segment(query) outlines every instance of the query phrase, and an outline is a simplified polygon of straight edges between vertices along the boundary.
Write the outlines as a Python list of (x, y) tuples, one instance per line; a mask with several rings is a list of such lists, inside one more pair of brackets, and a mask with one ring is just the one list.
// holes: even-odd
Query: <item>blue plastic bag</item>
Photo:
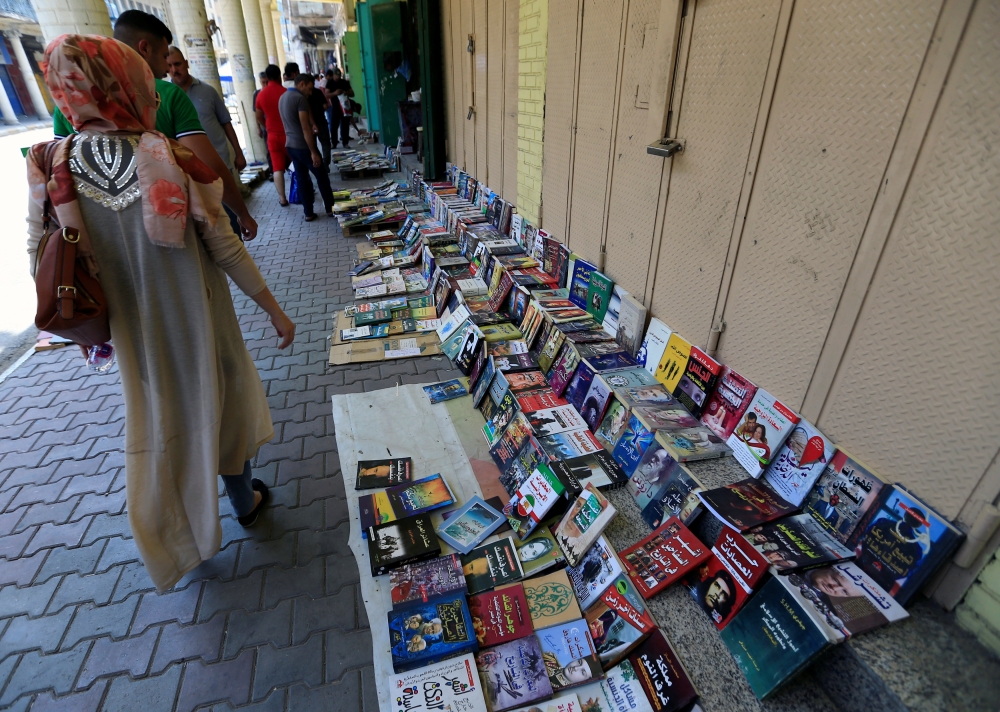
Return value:
[(290, 185), (289, 189), (288, 200), (290, 203), (300, 205), (302, 202), (299, 191), (299, 181), (297, 172), (293, 170), (291, 173)]

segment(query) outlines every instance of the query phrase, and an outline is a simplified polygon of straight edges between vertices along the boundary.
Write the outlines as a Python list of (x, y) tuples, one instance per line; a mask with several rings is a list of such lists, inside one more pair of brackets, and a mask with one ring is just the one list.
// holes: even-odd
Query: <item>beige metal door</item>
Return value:
[(736, 257), (730, 286), (723, 282), (720, 310), (726, 323), (718, 355), (724, 362), (770, 390), (789, 405), (799, 410), (816, 366), (928, 48), (941, 5), (940, 0), (887, 0), (869, 3), (846, 3), (830, 0), (796, 0), (742, 232), (735, 230)]
[(675, 92), (683, 92), (669, 133), (686, 140), (686, 151), (673, 157), (658, 251), (650, 306), (653, 313), (694, 343), (706, 343), (725, 266), (744, 177), (756, 125), (778, 23), (782, 0), (700, 0), (689, 4), (690, 45), (682, 74), (677, 77)]

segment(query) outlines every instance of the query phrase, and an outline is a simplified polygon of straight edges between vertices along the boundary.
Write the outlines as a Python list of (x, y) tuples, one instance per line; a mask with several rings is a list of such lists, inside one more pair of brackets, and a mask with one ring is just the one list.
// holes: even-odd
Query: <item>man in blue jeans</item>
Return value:
[(327, 168), (316, 146), (316, 138), (317, 130), (314, 124), (308, 99), (314, 88), (314, 78), (308, 74), (299, 74), (295, 79), (294, 87), (285, 92), (279, 100), (278, 107), (286, 135), (285, 148), (294, 166), (297, 177), (299, 195), (302, 201), (306, 221), (311, 222), (317, 218), (313, 208), (314, 192), (309, 175), (310, 171), (316, 178), (327, 215), (332, 217), (334, 202)]

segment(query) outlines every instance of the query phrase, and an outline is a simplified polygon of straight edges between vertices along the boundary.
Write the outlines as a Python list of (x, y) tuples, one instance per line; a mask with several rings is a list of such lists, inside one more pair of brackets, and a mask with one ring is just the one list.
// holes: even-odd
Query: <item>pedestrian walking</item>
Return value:
[(296, 77), (294, 87), (286, 90), (279, 100), (279, 109), (284, 129), (286, 151), (295, 168), (300, 196), (301, 197), (306, 221), (311, 222), (317, 218), (313, 205), (315, 197), (310, 176), (310, 172), (315, 176), (326, 213), (331, 217), (334, 202), (327, 169), (320, 154), (317, 149), (316, 132), (308, 99), (313, 90), (314, 79), (310, 74), (300, 74)]
[(289, 167), (289, 158), (285, 148), (286, 135), (279, 108), (279, 102), (286, 89), (282, 86), (280, 68), (275, 65), (268, 65), (264, 71), (269, 83), (257, 95), (255, 107), (255, 116), (258, 124), (266, 127), (267, 145), (273, 171), (272, 180), (279, 199), (279, 203), (283, 208), (289, 205), (286, 197), (284, 171)]

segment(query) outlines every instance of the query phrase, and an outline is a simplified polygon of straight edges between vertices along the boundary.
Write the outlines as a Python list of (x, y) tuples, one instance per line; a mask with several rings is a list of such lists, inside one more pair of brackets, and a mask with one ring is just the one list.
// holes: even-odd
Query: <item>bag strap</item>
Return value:
[(55, 287), (60, 316), (64, 319), (69, 320), (73, 319), (77, 293), (75, 276), (76, 270), (77, 248), (80, 238), (79, 230), (75, 228), (63, 227), (58, 234), (57, 258)]

